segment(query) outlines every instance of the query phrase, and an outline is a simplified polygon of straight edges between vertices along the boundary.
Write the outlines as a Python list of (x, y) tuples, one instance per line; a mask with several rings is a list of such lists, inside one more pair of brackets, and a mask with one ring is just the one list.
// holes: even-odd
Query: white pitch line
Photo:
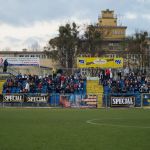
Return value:
[[(150, 126), (136, 126), (132, 125), (134, 126), (130, 125), (121, 125), (113, 124), (101, 123), (97, 123), (93, 121), (101, 120), (105, 120), (103, 119), (90, 119), (92, 120), (87, 120), (86, 123), (89, 124), (94, 125), (107, 126), (121, 127), (127, 127), (134, 128), (138, 128), (149, 129), (150, 127)], [(115, 119), (119, 120), (121, 118), (112, 118), (109, 120), (117, 120)]]

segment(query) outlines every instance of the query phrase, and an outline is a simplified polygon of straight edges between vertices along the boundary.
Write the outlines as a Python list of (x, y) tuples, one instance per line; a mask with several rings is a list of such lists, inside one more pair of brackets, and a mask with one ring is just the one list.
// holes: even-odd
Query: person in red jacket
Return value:
[(110, 79), (110, 70), (108, 69), (105, 70), (106, 79)]

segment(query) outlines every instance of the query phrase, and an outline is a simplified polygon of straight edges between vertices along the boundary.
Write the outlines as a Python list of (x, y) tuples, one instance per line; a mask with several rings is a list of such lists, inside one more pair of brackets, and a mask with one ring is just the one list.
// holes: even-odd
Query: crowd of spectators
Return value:
[[(3, 86), (3, 93), (8, 93), (6, 94), (13, 93), (64, 93), (85, 94), (86, 92), (86, 78), (82, 76), (81, 75), (80, 73), (76, 73), (72, 75), (66, 75), (62, 73), (57, 73), (57, 74), (41, 76), (35, 75), (18, 74), (17, 76), (7, 79)], [(133, 72), (131, 72), (127, 70), (121, 71), (122, 70), (112, 71), (111, 69), (107, 69), (105, 70), (101, 70), (99, 74), (99, 83), (103, 85), (104, 89), (104, 93), (135, 93), (137, 92), (146, 93), (150, 92), (150, 78), (147, 77), (143, 74), (137, 74)]]
[(142, 93), (146, 93), (150, 92), (150, 78), (149, 78), (143, 74), (137, 74), (133, 72), (128, 72), (124, 71), (124, 72), (120, 70), (120, 71), (114, 73), (111, 69), (106, 69), (104, 72), (104, 70), (100, 72), (99, 77), (100, 84), (102, 84), (104, 88), (104, 92), (107, 93), (134, 93), (138, 92)]
[(23, 74), (25, 75), (20, 74), (15, 77), (7, 79), (3, 86), (3, 93), (8, 93), (6, 94), (13, 93), (74, 93), (78, 94), (79, 93), (83, 93), (85, 90), (85, 81), (86, 79), (82, 77), (79, 73), (73, 74), (75, 75), (70, 75), (70, 76), (58, 73), (59, 74), (48, 75), (44, 76), (30, 75)]

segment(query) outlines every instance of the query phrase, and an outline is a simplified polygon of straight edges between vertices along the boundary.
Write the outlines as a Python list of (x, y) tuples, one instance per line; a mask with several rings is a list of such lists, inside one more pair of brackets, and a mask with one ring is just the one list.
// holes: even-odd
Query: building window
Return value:
[(51, 59), (51, 57), (52, 56), (48, 55), (48, 59)]
[(45, 59), (47, 57), (44, 55), (42, 55), (42, 58)]
[(115, 44), (113, 43), (109, 43), (109, 46), (113, 46)]
[(116, 35), (120, 34), (119, 33), (119, 31), (115, 30), (113, 30), (113, 34)]
[(19, 55), (19, 57), (24, 57), (24, 55)]

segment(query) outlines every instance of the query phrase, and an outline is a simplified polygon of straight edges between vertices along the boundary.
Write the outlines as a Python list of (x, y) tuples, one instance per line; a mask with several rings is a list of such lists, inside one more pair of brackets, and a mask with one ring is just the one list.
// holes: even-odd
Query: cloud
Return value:
[(138, 17), (138, 15), (136, 13), (128, 12), (125, 14), (125, 18), (131, 20), (137, 19)]
[(145, 19), (146, 19), (150, 20), (150, 14), (142, 14), (142, 18)]
[(74, 21), (78, 24), (81, 25), (85, 24), (89, 24), (90, 20), (86, 19), (87, 18), (80, 20), (82, 19), (75, 17), (71, 17), (73, 18), (68, 18), (60, 20), (44, 21), (36, 22), (27, 26), (18, 26), (10, 25), (5, 23), (1, 23), (0, 28), (0, 34), (1, 44), (0, 46), (1, 50), (6, 48), (9, 46), (10, 46), (12, 50), (21, 50), (24, 48), (28, 48), (32, 46), (30, 45), (37, 43), (42, 47), (44, 47), (49, 40), (51, 38), (57, 35), (58, 33), (58, 29), (60, 25), (63, 25), (68, 22), (70, 23)]
[(150, 0), (121, 0), (116, 2), (116, 0), (81, 0), (57, 0), (53, 1), (49, 0), (6, 0), (0, 0), (1, 5), (0, 10), (0, 50), (9, 47), (13, 50), (20, 50), (23, 48), (28, 48), (28, 46), (37, 42), (41, 45), (41, 47), (45, 46), (49, 39), (57, 35), (58, 27), (66, 23), (66, 22), (70, 22), (74, 21), (78, 23), (78, 24), (82, 24), (97, 23), (98, 19), (98, 16), (102, 10), (108, 9), (116, 11), (114, 12), (119, 16), (124, 16), (120, 22), (128, 26), (127, 33), (132, 33), (136, 29), (142, 29), (149, 30)]
[(93, 6), (91, 1), (89, 0), (83, 0), (83, 2), (81, 2), (74, 0), (70, 1), (66, 0), (57, 0), (53, 1), (45, 0), (12, 0), (6, 0), (5, 2), (1, 2), (4, 0), (0, 0), (1, 4), (2, 4), (0, 10), (0, 20), (8, 24), (12, 24), (16, 26), (21, 25), (28, 25), (29, 23), (33, 23), (37, 21), (42, 21), (42, 22), (46, 20), (48, 21), (60, 19), (65, 19), (66, 17), (70, 17), (74, 16), (78, 13), (84, 14), (82, 13), (90, 10), (88, 8)]
[(137, 2), (141, 3), (145, 3), (145, 4), (150, 2), (149, 0), (137, 0)]

